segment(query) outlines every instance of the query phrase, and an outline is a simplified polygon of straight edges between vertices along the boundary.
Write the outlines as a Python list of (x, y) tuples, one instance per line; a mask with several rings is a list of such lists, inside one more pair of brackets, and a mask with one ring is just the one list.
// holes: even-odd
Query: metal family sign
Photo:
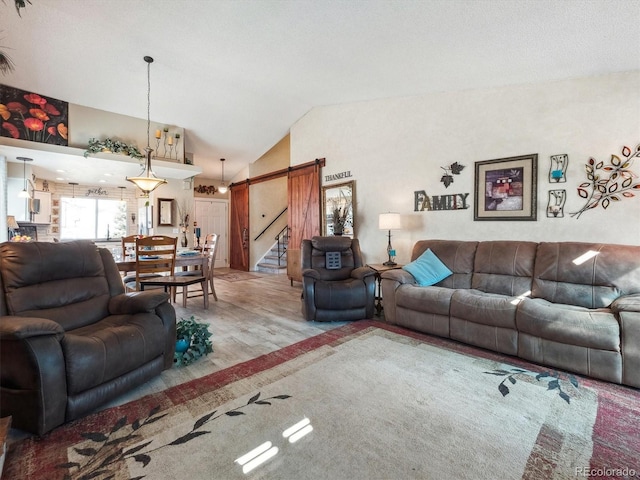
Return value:
[(418, 191), (414, 191), (414, 211), (435, 210), (452, 210), (467, 209), (471, 207), (466, 201), (470, 193), (463, 193), (433, 196), (428, 196), (424, 190), (420, 190)]

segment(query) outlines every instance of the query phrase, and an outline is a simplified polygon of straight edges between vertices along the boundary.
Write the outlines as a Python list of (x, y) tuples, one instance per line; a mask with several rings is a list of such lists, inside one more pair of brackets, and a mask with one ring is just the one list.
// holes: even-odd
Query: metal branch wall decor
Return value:
[(449, 185), (453, 183), (454, 179), (453, 174), (457, 175), (461, 173), (465, 166), (458, 163), (459, 162), (455, 162), (447, 167), (440, 167), (446, 172), (441, 178), (440, 180), (445, 186), (447, 189)]
[(211, 195), (215, 194), (218, 190), (214, 185), (198, 185), (194, 187), (194, 191), (197, 193)]
[(612, 202), (618, 202), (626, 198), (635, 197), (634, 191), (640, 190), (640, 182), (634, 181), (638, 176), (630, 168), (634, 160), (640, 157), (640, 144), (634, 150), (624, 145), (621, 151), (622, 158), (612, 153), (609, 165), (591, 158), (585, 166), (588, 181), (581, 183), (577, 189), (578, 195), (586, 200), (585, 205), (578, 211), (570, 214), (578, 218), (586, 211), (597, 207), (601, 205), (603, 209), (607, 209)]

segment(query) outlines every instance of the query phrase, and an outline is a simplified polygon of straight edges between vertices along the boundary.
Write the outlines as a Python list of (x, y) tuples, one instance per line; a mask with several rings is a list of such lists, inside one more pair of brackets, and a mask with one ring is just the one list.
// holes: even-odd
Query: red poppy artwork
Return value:
[(12, 87), (0, 84), (0, 136), (51, 144), (68, 146), (68, 102), (55, 99)]

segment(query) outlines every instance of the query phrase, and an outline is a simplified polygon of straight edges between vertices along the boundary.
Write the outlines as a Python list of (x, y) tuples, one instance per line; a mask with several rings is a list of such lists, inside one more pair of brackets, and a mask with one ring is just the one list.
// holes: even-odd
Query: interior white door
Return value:
[(202, 236), (201, 244), (208, 233), (218, 233), (218, 245), (215, 264), (215, 268), (229, 267), (228, 257), (228, 201), (224, 200), (213, 200), (201, 198), (195, 198), (194, 205), (195, 220), (200, 228)]

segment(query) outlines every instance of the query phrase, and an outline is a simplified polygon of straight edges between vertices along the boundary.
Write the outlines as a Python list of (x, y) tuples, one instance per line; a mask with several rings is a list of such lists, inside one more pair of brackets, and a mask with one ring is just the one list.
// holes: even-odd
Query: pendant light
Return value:
[(225, 194), (227, 192), (228, 188), (224, 180), (224, 165), (225, 159), (221, 157), (220, 162), (221, 160), (222, 170), (222, 181), (218, 189), (218, 190), (221, 194)]
[(147, 156), (146, 165), (138, 177), (126, 177), (127, 180), (135, 184), (143, 193), (143, 197), (148, 197), (150, 193), (160, 186), (168, 182), (164, 179), (157, 178), (151, 168), (151, 154), (153, 151), (150, 147), (149, 143), (150, 121), (150, 64), (154, 61), (152, 57), (148, 56), (144, 56), (144, 61), (147, 62), (148, 83), (147, 106), (147, 146), (145, 150)]
[(27, 185), (26, 170), (26, 162), (30, 162), (34, 160), (33, 159), (25, 157), (17, 157), (18, 160), (22, 160), (23, 162), (23, 173), (24, 187), (22, 191), (18, 193), (18, 197), (21, 198), (27, 199), (31, 198), (31, 196), (28, 191)]

